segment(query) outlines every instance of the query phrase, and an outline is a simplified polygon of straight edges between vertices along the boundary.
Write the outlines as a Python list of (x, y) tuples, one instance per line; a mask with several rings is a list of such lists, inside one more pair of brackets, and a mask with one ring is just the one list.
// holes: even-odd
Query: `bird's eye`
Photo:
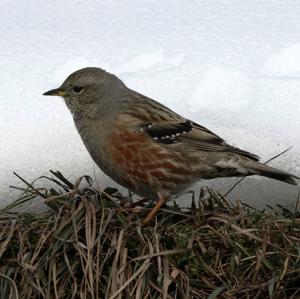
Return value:
[(82, 92), (84, 88), (81, 86), (75, 86), (74, 85), (73, 90), (75, 93), (79, 93)]

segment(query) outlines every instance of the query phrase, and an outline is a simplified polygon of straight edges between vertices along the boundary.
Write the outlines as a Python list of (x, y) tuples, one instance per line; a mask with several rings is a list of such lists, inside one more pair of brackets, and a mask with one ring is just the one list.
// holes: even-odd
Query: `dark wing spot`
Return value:
[(161, 123), (157, 124), (153, 123), (144, 124), (139, 128), (146, 133), (157, 142), (167, 144), (176, 143), (178, 142), (177, 137), (188, 133), (192, 130), (193, 127), (193, 123), (189, 121), (185, 121), (187, 122), (177, 123)]

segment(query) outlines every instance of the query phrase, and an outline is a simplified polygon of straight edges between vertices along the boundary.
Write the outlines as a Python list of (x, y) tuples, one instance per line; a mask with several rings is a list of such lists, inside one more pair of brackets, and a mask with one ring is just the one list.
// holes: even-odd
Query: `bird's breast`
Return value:
[(112, 164), (116, 170), (122, 173), (122, 177), (131, 188), (138, 193), (138, 188), (146, 188), (160, 192), (164, 189), (167, 190), (176, 189), (176, 185), (180, 185), (182, 182), (182, 174), (189, 174), (190, 170), (181, 168), (184, 163), (184, 159), (180, 154), (161, 144), (155, 142), (143, 132), (126, 127), (117, 125), (112, 132), (111, 137), (107, 144), (111, 158)]
[(166, 145), (157, 143), (149, 136), (142, 131), (137, 130), (132, 123), (123, 121), (117, 122), (87, 121), (87, 122), (76, 125), (84, 143), (94, 161), (102, 170), (105, 173), (120, 184), (143, 196), (160, 192), (172, 193), (176, 194), (182, 185), (186, 184), (187, 178), (192, 174), (192, 168), (184, 166), (187, 164), (185, 155), (180, 151), (170, 145)]

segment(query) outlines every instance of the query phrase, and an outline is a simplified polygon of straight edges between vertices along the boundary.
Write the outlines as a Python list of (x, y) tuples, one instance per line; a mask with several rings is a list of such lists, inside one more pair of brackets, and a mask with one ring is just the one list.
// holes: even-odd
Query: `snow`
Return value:
[(263, 66), (263, 70), (266, 75), (273, 76), (288, 76), (293, 77), (300, 79), (299, 74), (300, 76), (300, 44), (296, 44), (289, 46), (282, 49), (277, 53), (273, 53)]
[[(160, 101), (185, 116), (211, 129), (232, 144), (260, 155), (264, 161), (293, 145), (288, 153), (271, 162), (272, 165), (300, 175), (300, 107), (299, 103), (300, 89), (300, 3), (296, 0), (285, 1), (193, 0), (182, 1), (176, 0), (69, 1), (34, 1), (1, 0), (0, 5), (0, 68), (1, 72), (0, 99), (0, 206), (16, 198), (17, 191), (9, 189), (8, 185), (23, 185), (12, 175), (13, 170), (30, 181), (41, 175), (48, 175), (48, 169), (59, 170), (67, 177), (74, 179), (83, 174), (89, 174), (97, 179), (100, 185), (112, 184), (95, 166), (84, 147), (74, 127), (72, 118), (61, 99), (44, 97), (42, 93), (60, 85), (66, 76), (77, 69), (87, 66), (99, 66), (120, 76), (128, 86)], [(243, 199), (260, 207), (266, 204), (294, 204), (299, 188), (270, 180), (254, 177), (247, 179), (231, 193), (231, 199)], [(237, 179), (219, 179), (200, 183), (212, 185), (224, 194)]]
[[(249, 102), (249, 97), (248, 97), (250, 85), (250, 81), (248, 77), (240, 71), (233, 69), (221, 67), (213, 67), (202, 75), (198, 85), (195, 85), (193, 93), (191, 98), (193, 105), (196, 105), (197, 109), (201, 110), (205, 109), (214, 111), (216, 107), (224, 113), (231, 113), (247, 107)], [(211, 99), (208, 107), (206, 99)]]

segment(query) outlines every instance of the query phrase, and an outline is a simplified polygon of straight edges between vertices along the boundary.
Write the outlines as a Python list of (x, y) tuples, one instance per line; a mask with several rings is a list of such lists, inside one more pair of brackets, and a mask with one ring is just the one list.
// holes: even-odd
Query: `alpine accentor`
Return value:
[(128, 88), (119, 78), (99, 68), (88, 67), (72, 73), (59, 88), (48, 91), (43, 95), (55, 95), (62, 96), (73, 116), (76, 127), (88, 151), (98, 166), (109, 176), (120, 184), (128, 188), (134, 192), (151, 200), (156, 200), (157, 204), (144, 221), (145, 225), (151, 220), (162, 205), (173, 195), (180, 193), (195, 182), (201, 179), (210, 179), (218, 177), (260, 175), (286, 182), (290, 184), (296, 184), (296, 176), (260, 163), (257, 156), (248, 152), (229, 145), (221, 138), (206, 128), (181, 116), (158, 102)]

